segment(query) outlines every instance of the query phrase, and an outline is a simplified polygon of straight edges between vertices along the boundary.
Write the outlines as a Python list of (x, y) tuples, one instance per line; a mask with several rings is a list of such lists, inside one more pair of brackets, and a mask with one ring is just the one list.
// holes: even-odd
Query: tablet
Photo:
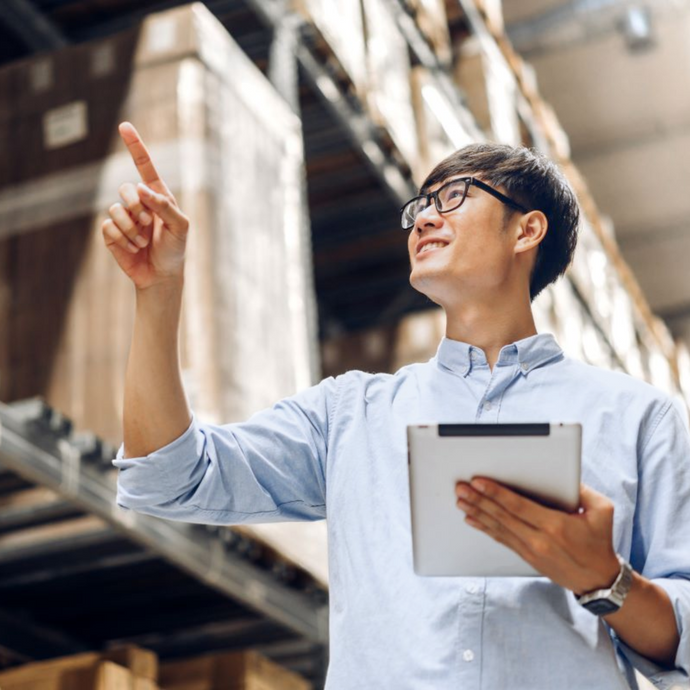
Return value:
[(572, 423), (448, 424), (429, 424), (407, 425), (411, 521), (414, 571), (419, 576), (539, 576), (538, 572), (509, 548), (495, 541), (488, 535), (464, 523), (465, 513), (457, 507), (455, 489), (457, 481), (468, 481), (477, 476), (489, 477), (547, 506), (570, 512), (578, 511), (581, 461), (581, 425)]

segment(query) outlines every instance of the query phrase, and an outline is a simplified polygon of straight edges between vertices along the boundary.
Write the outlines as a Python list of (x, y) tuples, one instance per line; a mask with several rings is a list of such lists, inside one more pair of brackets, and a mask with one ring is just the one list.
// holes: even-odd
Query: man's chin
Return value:
[(431, 277), (423, 277), (415, 276), (413, 271), (410, 276), (409, 282), (413, 289), (420, 293), (436, 304), (441, 306), (439, 295), (439, 281), (434, 279)]

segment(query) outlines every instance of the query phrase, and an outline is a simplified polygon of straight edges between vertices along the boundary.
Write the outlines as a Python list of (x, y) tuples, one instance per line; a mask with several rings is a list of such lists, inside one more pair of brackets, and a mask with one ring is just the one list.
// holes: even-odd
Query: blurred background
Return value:
[(116, 132), (119, 121), (131, 120), (145, 139), (159, 170), (192, 221), (181, 330), (181, 353), (186, 392), (199, 419), (216, 423), (237, 421), (323, 378), (354, 368), (388, 372), (434, 356), (445, 327), (442, 311), (409, 286), (406, 235), (399, 227), (399, 210), (438, 160), (467, 143), (486, 140), (537, 148), (561, 165), (585, 212), (576, 257), (567, 277), (545, 291), (533, 305), (539, 330), (552, 332), (569, 355), (646, 380), (673, 396), (686, 415), (690, 394), (690, 285), (685, 264), (690, 244), (690, 196), (685, 189), (690, 149), (690, 2), (681, 0), (215, 0), (195, 4), (133, 0), (2, 0), (0, 18), (0, 688), (258, 689), (322, 687), (328, 659), (328, 576), (325, 522), (222, 527), (173, 523), (121, 510), (115, 504), (116, 469), (110, 463), (121, 440), (123, 383), (134, 312), (134, 290), (103, 245), (100, 226), (122, 183), (138, 176)]

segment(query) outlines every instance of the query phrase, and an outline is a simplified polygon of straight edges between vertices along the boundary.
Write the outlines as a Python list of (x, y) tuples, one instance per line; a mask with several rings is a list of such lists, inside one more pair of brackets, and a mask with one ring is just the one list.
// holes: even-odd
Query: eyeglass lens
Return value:
[[(460, 180), (453, 181), (442, 187), (437, 191), (437, 212), (445, 212), (453, 210), (461, 205), (465, 195), (466, 185), (465, 181)], [(425, 197), (419, 197), (409, 202), (404, 209), (402, 216), (402, 224), (405, 229), (409, 229), (415, 224), (417, 216), (427, 207), (427, 201)]]

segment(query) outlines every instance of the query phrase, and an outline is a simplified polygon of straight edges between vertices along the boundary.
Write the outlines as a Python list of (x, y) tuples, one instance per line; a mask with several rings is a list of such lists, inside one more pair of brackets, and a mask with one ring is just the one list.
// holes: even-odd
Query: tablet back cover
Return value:
[(457, 481), (468, 481), (477, 476), (489, 477), (527, 495), (564, 510), (577, 511), (579, 500), (581, 449), (581, 424), (421, 424), (408, 426), (408, 451), (414, 569), (416, 574), (430, 576), (539, 576), (538, 572), (509, 548), (495, 541), (488, 535), (464, 523), (465, 513), (457, 507), (455, 489)]

